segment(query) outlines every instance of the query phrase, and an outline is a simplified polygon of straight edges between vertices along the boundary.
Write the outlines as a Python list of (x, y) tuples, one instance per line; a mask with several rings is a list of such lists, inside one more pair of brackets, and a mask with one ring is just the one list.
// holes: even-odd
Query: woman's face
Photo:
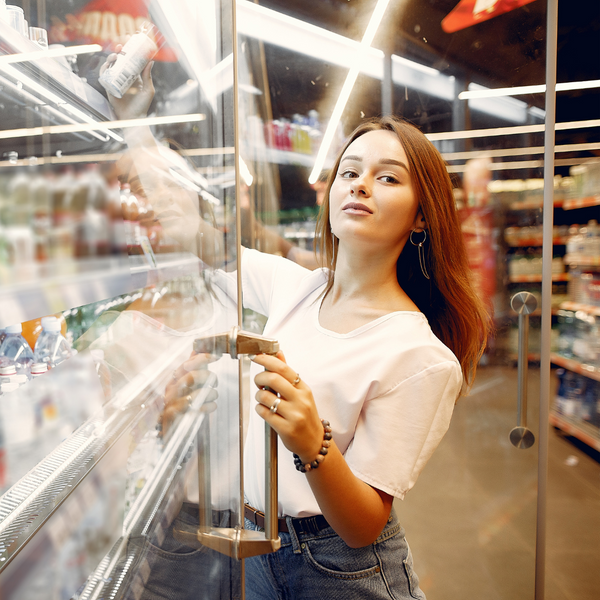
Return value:
[(330, 223), (334, 235), (339, 238), (340, 243), (363, 244), (374, 250), (379, 249), (392, 252), (398, 257), (413, 228), (425, 226), (418, 212), (419, 205), (413, 190), (406, 153), (394, 132), (379, 130), (365, 133), (351, 143), (344, 154), (330, 192)]

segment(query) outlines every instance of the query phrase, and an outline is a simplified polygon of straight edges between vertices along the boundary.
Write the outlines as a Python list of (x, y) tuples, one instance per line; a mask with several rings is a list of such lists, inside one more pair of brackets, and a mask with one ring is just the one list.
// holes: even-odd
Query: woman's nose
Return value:
[(350, 190), (351, 194), (356, 195), (369, 196), (369, 188), (366, 181), (364, 177), (359, 177), (352, 180), (351, 188)]

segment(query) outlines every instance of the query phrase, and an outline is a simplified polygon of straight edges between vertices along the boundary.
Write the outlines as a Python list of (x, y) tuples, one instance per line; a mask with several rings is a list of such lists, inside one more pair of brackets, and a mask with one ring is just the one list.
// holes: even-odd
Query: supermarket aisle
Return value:
[[(428, 600), (454, 600), (460, 597), (493, 600), (532, 600), (534, 559), (537, 474), (537, 446), (528, 451), (516, 450), (509, 444), (508, 435), (516, 420), (516, 370), (506, 367), (492, 366), (480, 369), (471, 395), (457, 404), (451, 428), (414, 488), (404, 501), (396, 501), (396, 508), (414, 554), (416, 568)], [(548, 525), (546, 600), (598, 600), (600, 593), (600, 463), (551, 429), (549, 439), (549, 491), (547, 503)], [(539, 387), (539, 371), (530, 368), (530, 422), (533, 422)]]

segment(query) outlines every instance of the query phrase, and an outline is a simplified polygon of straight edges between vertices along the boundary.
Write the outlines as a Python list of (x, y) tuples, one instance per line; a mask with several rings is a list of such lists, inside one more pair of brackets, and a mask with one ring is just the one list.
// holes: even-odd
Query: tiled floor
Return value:
[[(508, 433), (516, 423), (516, 369), (489, 366), (480, 369), (471, 395), (459, 401), (449, 431), (414, 488), (403, 501), (396, 501), (396, 509), (406, 530), (423, 590), (429, 600), (533, 600), (537, 493), (537, 443), (530, 450), (517, 450), (509, 442)], [(549, 436), (548, 494), (547, 501), (546, 600), (600, 600), (600, 463), (551, 429)], [(539, 391), (539, 372), (530, 368), (529, 397), (529, 423), (538, 437), (536, 408)]]

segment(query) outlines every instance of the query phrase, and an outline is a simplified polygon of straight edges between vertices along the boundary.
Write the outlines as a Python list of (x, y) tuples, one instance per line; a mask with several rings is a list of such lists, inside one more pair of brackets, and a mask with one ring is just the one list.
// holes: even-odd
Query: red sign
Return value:
[(535, 0), (461, 0), (457, 6), (442, 20), (442, 27), (445, 32), (452, 33), (508, 12), (534, 1)]
[[(100, 44), (105, 50), (110, 51), (118, 44), (123, 44), (129, 36), (135, 33), (144, 22), (152, 22), (149, 15), (148, 6), (150, 0), (92, 0), (76, 14), (67, 14), (63, 21), (56, 17), (52, 17), (49, 38), (50, 43), (57, 43)], [(177, 58), (173, 50), (165, 44), (162, 34), (158, 33), (156, 42), (160, 49), (154, 60), (166, 62), (176, 62)]]

